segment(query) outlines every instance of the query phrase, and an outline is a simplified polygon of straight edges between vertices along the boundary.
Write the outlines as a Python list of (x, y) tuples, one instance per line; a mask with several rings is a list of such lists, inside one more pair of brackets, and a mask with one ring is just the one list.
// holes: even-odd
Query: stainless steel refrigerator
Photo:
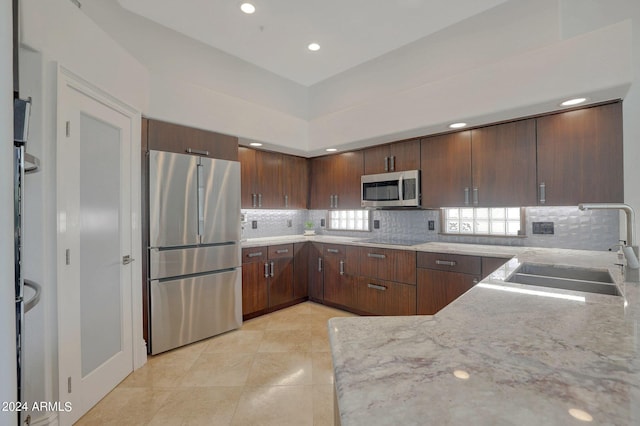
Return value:
[(150, 354), (156, 354), (240, 327), (242, 323), (242, 286), (240, 232), (240, 162), (206, 158), (192, 155), (153, 151), (149, 152), (149, 317)]

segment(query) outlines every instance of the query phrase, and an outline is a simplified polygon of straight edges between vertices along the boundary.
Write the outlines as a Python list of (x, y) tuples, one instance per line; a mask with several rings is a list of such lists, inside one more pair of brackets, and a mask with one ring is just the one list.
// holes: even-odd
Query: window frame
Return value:
[[(467, 207), (444, 207), (440, 208), (440, 229), (439, 233), (442, 235), (455, 236), (491, 237), (500, 238), (523, 238), (527, 236), (526, 229), (526, 207), (475, 207), (469, 206)], [(447, 232), (447, 209), (474, 209), (474, 216), (473, 220), (475, 229), (476, 213), (477, 209), (491, 209), (493, 208), (498, 208), (505, 209), (505, 213), (507, 208), (518, 208), (520, 211), (520, 229), (517, 234), (518, 235), (508, 234), (476, 233), (474, 228), (473, 232)], [(505, 224), (509, 221), (504, 219)], [(489, 224), (491, 224), (491, 220), (489, 218)]]

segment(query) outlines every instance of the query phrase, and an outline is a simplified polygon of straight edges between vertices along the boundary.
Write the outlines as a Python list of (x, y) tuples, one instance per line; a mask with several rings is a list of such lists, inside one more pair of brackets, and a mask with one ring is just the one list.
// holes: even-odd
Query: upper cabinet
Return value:
[(536, 124), (535, 119), (528, 119), (475, 129), (471, 131), (472, 151), (472, 178), (471, 199), (473, 206), (496, 207), (512, 207), (536, 205)]
[(241, 165), (241, 177), (242, 181), (241, 196), (241, 204), (243, 208), (292, 209), (303, 209), (307, 207), (307, 201), (309, 184), (308, 161), (303, 158), (278, 153), (256, 150), (244, 147), (238, 148)]
[(357, 151), (313, 158), (311, 162), (311, 176), (310, 209), (352, 209), (361, 207), (360, 180), (364, 170), (364, 160), (362, 151)]
[(536, 205), (536, 182), (536, 142), (535, 119), (529, 119), (426, 138), (421, 141), (422, 195), (423, 206), (432, 208), (461, 206), (482, 207), (503, 206), (501, 207)]
[(383, 145), (370, 148), (364, 150), (364, 174), (374, 174), (397, 171), (414, 170), (420, 169), (420, 139), (413, 140)]
[(624, 202), (623, 164), (622, 102), (609, 104), (541, 117), (537, 119), (537, 143), (538, 205), (576, 205), (582, 202)]
[(148, 149), (153, 150), (200, 155), (214, 158), (234, 161), (238, 161), (238, 138), (236, 137), (165, 122), (152, 119), (148, 119), (147, 131), (148, 145)]

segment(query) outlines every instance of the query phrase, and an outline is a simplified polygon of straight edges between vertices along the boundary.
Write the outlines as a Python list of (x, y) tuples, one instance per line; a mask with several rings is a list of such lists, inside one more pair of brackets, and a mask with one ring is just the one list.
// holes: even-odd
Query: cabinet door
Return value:
[(306, 209), (308, 204), (309, 190), (309, 163), (307, 159), (295, 156), (283, 155), (282, 172), (282, 178), (284, 202), (284, 208), (293, 209)]
[(544, 191), (540, 190), (538, 205), (576, 205), (583, 202), (605, 202), (618, 203), (624, 201), (623, 166), (622, 102), (571, 111), (537, 118), (537, 143), (538, 189), (544, 184)]
[(257, 193), (258, 201), (257, 200), (258, 208), (284, 208), (284, 196), (282, 190), (282, 154), (264, 151), (260, 151), (256, 150), (256, 164), (255, 164)]
[(407, 284), (396, 283), (388, 281), (372, 279), (364, 277), (360, 277), (357, 282), (356, 308), (360, 311), (376, 315), (416, 315), (416, 286)]
[(360, 274), (364, 276), (390, 281), (402, 282), (411, 284), (415, 284), (416, 280), (416, 252), (412, 251), (385, 249), (370, 247), (362, 247), (359, 249), (360, 257)]
[(309, 204), (311, 209), (329, 209), (331, 206), (331, 196), (335, 193), (333, 169), (335, 156), (324, 156), (311, 159), (310, 190), (310, 197)]
[(356, 152), (349, 152), (331, 156), (336, 162), (333, 169), (333, 186), (335, 189), (333, 193), (337, 196), (336, 203), (333, 208), (344, 209), (356, 209), (361, 208), (361, 191), (360, 187), (361, 177), (364, 171), (364, 159), (362, 151)]
[(323, 244), (315, 243), (309, 243), (309, 267), (308, 269), (309, 273), (308, 277), (309, 283), (309, 297), (314, 300), (322, 302), (324, 298), (324, 274), (323, 251)]
[(510, 260), (510, 258), (500, 258), (486, 257), (482, 257), (481, 266), (482, 264), (482, 279), (486, 278), (487, 276)]
[(470, 289), (480, 280), (479, 276), (458, 273), (427, 269), (417, 269), (417, 315), (433, 315)]
[(249, 263), (243, 263), (242, 268), (242, 311), (245, 316), (268, 308), (268, 292), (267, 279), (265, 276), (265, 262), (253, 262)]
[(256, 180), (256, 150), (244, 147), (239, 147), (238, 150), (241, 172), (241, 207), (245, 209), (257, 208), (257, 196), (258, 190)]
[(330, 245), (324, 245), (323, 257), (324, 261), (324, 300), (329, 302), (347, 307), (352, 307), (355, 303), (355, 281), (357, 277), (357, 247), (340, 246)]
[(280, 258), (278, 259), (270, 259), (269, 262), (270, 269), (269, 288), (269, 307), (273, 307), (293, 300), (294, 289), (293, 276), (294, 278), (293, 258)]
[(309, 278), (310, 271), (309, 270), (309, 258), (311, 251), (311, 242), (294, 243), (294, 279), (293, 298), (296, 299), (308, 296)]
[(471, 204), (471, 131), (464, 131), (421, 139), (421, 180), (422, 202), (423, 207), (429, 207), (434, 208), (463, 206)]
[(389, 145), (386, 144), (366, 149), (363, 151), (364, 167), (364, 173), (365, 175), (382, 173), (391, 171), (390, 166), (390, 162)]
[(536, 205), (536, 125), (535, 118), (480, 128), (472, 130), (472, 179), (473, 183), (472, 198), (474, 206), (486, 206), (515, 207)]
[(417, 170), (421, 168), (420, 161), (420, 140), (418, 139), (390, 144), (389, 150), (391, 171), (396, 171)]
[(148, 129), (149, 149), (156, 150), (180, 153), (187, 153), (190, 151), (198, 151), (198, 155), (206, 153), (205, 157), (216, 158), (234, 161), (238, 161), (238, 138), (231, 136), (175, 124), (151, 119), (148, 119)]

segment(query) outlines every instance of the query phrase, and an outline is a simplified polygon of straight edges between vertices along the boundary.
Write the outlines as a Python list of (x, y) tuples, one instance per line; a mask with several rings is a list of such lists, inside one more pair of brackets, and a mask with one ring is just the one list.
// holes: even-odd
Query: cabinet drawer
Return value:
[(416, 287), (412, 285), (392, 282), (383, 280), (378, 280), (364, 277), (360, 277), (357, 282), (356, 299), (357, 310), (377, 315), (416, 315)]
[(324, 245), (322, 252), (323, 256), (327, 256), (331, 257), (332, 256), (345, 257), (346, 255), (346, 246), (339, 245), (335, 245), (325, 244)]
[(419, 252), (417, 256), (417, 268), (425, 268), (456, 272), (468, 274), (479, 275), (481, 274), (481, 257), (477, 256), (457, 255), (452, 254)]
[(269, 259), (288, 258), (293, 257), (294, 253), (293, 248), (293, 244), (282, 244), (280, 245), (268, 246), (268, 255)]
[(361, 274), (368, 277), (390, 281), (402, 282), (410, 284), (415, 284), (416, 280), (416, 253), (411, 251), (375, 248), (369, 247), (360, 247), (360, 270)]
[(268, 249), (267, 245), (262, 247), (244, 248), (242, 250), (242, 263), (265, 262), (267, 259)]

